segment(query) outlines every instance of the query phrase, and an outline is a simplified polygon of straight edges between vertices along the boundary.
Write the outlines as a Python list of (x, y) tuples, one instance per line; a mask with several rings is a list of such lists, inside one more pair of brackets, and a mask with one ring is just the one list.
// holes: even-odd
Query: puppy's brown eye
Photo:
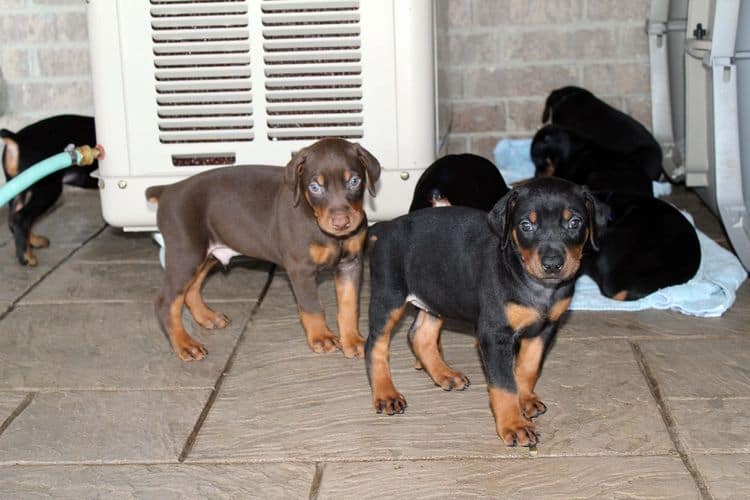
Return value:
[(568, 221), (567, 226), (570, 229), (575, 229), (579, 228), (582, 222), (582, 220), (578, 217), (573, 217)]
[(361, 182), (361, 178), (360, 177), (355, 175), (351, 177), (347, 183), (347, 188), (351, 190), (355, 190), (356, 189), (360, 186)]
[(519, 225), (520, 229), (524, 232), (529, 232), (533, 231), (534, 227), (532, 223), (531, 222), (527, 220), (523, 220)]

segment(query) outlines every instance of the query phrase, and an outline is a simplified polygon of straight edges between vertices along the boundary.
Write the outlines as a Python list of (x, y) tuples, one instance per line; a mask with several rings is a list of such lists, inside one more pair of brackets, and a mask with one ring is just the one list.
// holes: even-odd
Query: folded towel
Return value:
[[(530, 157), (531, 139), (502, 139), (497, 144), (493, 151), (495, 162), (505, 181), (508, 185), (533, 177), (535, 173), (535, 167)], [(671, 194), (672, 188), (668, 182), (657, 182), (653, 181), (653, 190), (654, 196), (659, 197)]]
[[(686, 283), (662, 289), (636, 301), (617, 301), (603, 296), (595, 282), (588, 276), (581, 276), (576, 283), (575, 294), (569, 309), (578, 310), (605, 310), (636, 311), (646, 309), (672, 309), (688, 315), (707, 317), (721, 316), (734, 302), (737, 289), (747, 277), (747, 273), (735, 255), (720, 246), (697, 229), (701, 251), (701, 263), (695, 276)], [(530, 157), (531, 139), (502, 139), (494, 149), (495, 162), (507, 184), (511, 184), (534, 176), (535, 167)], [(655, 196), (663, 196), (671, 193), (671, 184), (662, 182), (653, 182)], [(691, 222), (693, 218), (683, 212)]]

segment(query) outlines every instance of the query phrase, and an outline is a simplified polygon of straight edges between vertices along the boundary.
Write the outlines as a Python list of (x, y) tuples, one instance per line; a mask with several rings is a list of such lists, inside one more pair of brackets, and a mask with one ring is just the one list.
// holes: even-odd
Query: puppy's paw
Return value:
[(362, 358), (364, 355), (364, 349), (365, 339), (358, 333), (344, 337), (342, 335), (341, 346), (343, 353), (346, 358)]
[(328, 331), (318, 332), (314, 334), (308, 335), (307, 339), (310, 347), (315, 353), (331, 353), (341, 348), (339, 340), (332, 332)]
[(470, 386), (470, 381), (464, 374), (458, 371), (450, 370), (445, 371), (436, 375), (434, 381), (436, 385), (437, 385), (446, 391), (457, 390), (464, 390)]
[(519, 396), (519, 402), (523, 415), (527, 418), (531, 419), (545, 413), (547, 409), (546, 405), (541, 401), (535, 393), (531, 393), (531, 394)]
[(207, 316), (201, 319), (199, 323), (203, 328), (212, 330), (215, 329), (222, 329), (228, 326), (231, 322), (230, 318), (226, 315), (222, 313), (212, 312), (213, 314)]
[(534, 425), (531, 420), (526, 418), (522, 414), (506, 418), (501, 421), (496, 422), (497, 430), (498, 435), (507, 446), (531, 446), (537, 444), (538, 440)]
[(43, 236), (31, 233), (29, 237), (29, 243), (32, 248), (47, 248), (50, 244), (49, 239)]
[(37, 266), (38, 262), (34, 254), (29, 250), (28, 250), (18, 257), (19, 263), (26, 266), (33, 267)]
[(174, 350), (179, 358), (184, 361), (197, 361), (203, 359), (208, 353), (207, 349), (200, 343), (189, 337), (173, 345)]
[(382, 391), (373, 394), (373, 400), (375, 409), (377, 414), (385, 413), (389, 415), (402, 414), (407, 406), (405, 397), (394, 389), (393, 391)]

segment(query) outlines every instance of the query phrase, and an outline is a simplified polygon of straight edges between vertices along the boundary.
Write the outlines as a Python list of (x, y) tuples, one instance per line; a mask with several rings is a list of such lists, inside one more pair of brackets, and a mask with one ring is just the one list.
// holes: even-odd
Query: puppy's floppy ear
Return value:
[(299, 204), (300, 196), (300, 190), (301, 174), (303, 170), (306, 159), (309, 154), (309, 148), (304, 148), (295, 154), (285, 168), (284, 181), (294, 192), (294, 204), (295, 208)]
[(501, 239), (501, 249), (505, 249), (510, 239), (510, 234), (512, 215), (519, 193), (515, 190), (511, 190), (500, 199), (488, 214), (488, 221), (491, 228)]
[(600, 234), (605, 228), (611, 212), (610, 207), (604, 203), (599, 201), (589, 192), (584, 192), (583, 195), (587, 212), (589, 234), (589, 238), (593, 250), (598, 251), (600, 247), (598, 243)]
[(375, 185), (381, 174), (381, 166), (378, 160), (368, 151), (358, 143), (354, 143), (353, 146), (355, 148), (358, 159), (362, 163), (366, 170), (367, 182), (368, 190), (371, 196), (375, 197)]

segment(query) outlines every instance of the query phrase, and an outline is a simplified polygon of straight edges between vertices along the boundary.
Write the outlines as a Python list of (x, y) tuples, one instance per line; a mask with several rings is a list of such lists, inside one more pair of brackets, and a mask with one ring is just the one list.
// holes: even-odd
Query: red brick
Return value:
[(588, 0), (586, 15), (587, 19), (608, 21), (613, 20), (624, 20), (641, 21), (645, 22), (650, 13), (650, 0)]
[(536, 132), (542, 125), (541, 117), (544, 107), (545, 99), (533, 99), (535, 100), (508, 101), (507, 123), (506, 128), (507, 131), (516, 133), (521, 132), (526, 132), (530, 135)]
[(505, 106), (502, 104), (472, 104), (456, 103), (453, 107), (453, 124), (452, 128), (456, 133), (469, 132), (477, 132), (500, 131), (505, 130), (506, 116)]
[(545, 98), (552, 89), (567, 85), (579, 85), (577, 67), (570, 65), (555, 65), (553, 66), (530, 66), (499, 68), (475, 68), (467, 70), (464, 81), (464, 95), (469, 98), (527, 97)]
[(493, 135), (472, 135), (470, 138), (470, 143), (469, 152), (485, 157), (494, 163), (494, 156), (493, 151), (498, 142), (505, 136), (500, 134)]
[(583, 85), (594, 93), (604, 95), (650, 94), (650, 82), (648, 61), (641, 63), (614, 63), (586, 65), (583, 69)]
[(612, 29), (602, 29), (558, 30), (547, 29), (510, 33), (503, 38), (503, 44), (501, 56), (504, 60), (547, 60), (574, 59), (590, 57), (614, 57), (617, 52), (617, 41), (616, 32)]

